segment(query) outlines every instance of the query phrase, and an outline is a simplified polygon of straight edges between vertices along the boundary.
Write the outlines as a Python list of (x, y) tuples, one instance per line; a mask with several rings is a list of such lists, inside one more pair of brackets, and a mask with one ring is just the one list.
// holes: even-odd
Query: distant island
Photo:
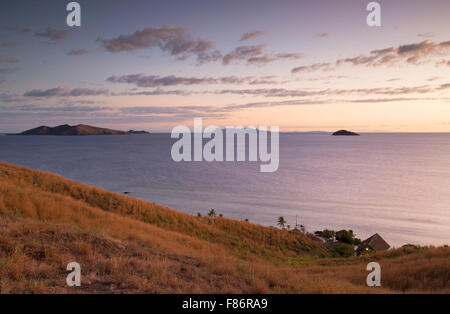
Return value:
[(337, 131), (331, 134), (334, 136), (359, 136), (359, 134), (357, 134), (357, 133), (345, 130), (341, 130)]
[(25, 135), (23, 136), (32, 135), (45, 135), (68, 136), (76, 136), (99, 135), (130, 135), (130, 132), (114, 130), (110, 129), (97, 127), (86, 125), (81, 124), (73, 126), (66, 124), (58, 126), (54, 127), (42, 126), (25, 131), (21, 133), (15, 134), (7, 134), (10, 135)]
[(129, 130), (128, 133), (132, 134), (136, 134), (140, 135), (145, 134), (150, 134), (149, 132), (141, 130), (138, 131), (134, 130)]

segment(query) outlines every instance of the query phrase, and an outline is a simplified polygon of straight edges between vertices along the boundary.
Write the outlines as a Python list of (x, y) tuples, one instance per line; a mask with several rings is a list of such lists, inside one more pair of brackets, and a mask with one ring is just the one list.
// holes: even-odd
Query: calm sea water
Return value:
[(172, 161), (170, 151), (173, 141), (168, 133), (150, 135), (69, 137), (40, 137), (0, 136), (0, 160), (59, 174), (69, 178), (116, 192), (131, 191), (130, 196), (158, 203), (192, 214), (199, 212), (205, 213), (211, 208), (227, 217), (238, 219), (248, 218), (251, 222), (267, 225), (275, 225), (278, 216), (284, 216), (290, 225), (294, 227), (296, 216), (309, 232), (326, 228), (339, 229), (353, 229), (359, 237), (365, 238), (378, 231), (392, 246), (400, 246), (407, 243), (430, 244), (437, 245), (450, 243), (450, 134), (364, 134), (359, 137), (336, 137), (320, 134), (280, 134), (280, 169), (274, 173), (260, 173), (258, 162), (185, 162), (177, 163)]

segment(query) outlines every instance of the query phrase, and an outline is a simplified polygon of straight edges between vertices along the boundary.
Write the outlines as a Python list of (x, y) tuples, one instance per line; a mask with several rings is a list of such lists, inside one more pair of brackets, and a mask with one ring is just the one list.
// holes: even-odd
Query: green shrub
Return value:
[(353, 256), (355, 255), (354, 246), (350, 244), (345, 243), (341, 243), (337, 242), (339, 243), (335, 243), (332, 248), (332, 256), (335, 257), (348, 257)]

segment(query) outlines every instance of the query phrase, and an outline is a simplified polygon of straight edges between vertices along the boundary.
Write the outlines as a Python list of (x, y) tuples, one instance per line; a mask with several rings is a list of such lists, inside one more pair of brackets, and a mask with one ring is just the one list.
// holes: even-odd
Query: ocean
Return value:
[(212, 208), (226, 217), (242, 220), (247, 219), (253, 223), (275, 226), (279, 216), (283, 216), (293, 228), (297, 220), (310, 232), (325, 229), (352, 229), (362, 240), (377, 232), (392, 246), (398, 247), (405, 244), (437, 245), (450, 244), (450, 134), (374, 133), (348, 137), (335, 137), (325, 134), (280, 133), (280, 158), (278, 171), (271, 173), (260, 173), (260, 162), (173, 162), (170, 152), (174, 141), (169, 134), (118, 136), (77, 136), (69, 137), (47, 136), (0, 136), (0, 160), (54, 173), (114, 192), (130, 192), (129, 196), (157, 203), (191, 214), (199, 212), (204, 215)]

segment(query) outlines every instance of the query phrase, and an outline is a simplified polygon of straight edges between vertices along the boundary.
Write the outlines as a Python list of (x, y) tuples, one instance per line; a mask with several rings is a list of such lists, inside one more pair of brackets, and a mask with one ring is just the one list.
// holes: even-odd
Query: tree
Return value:
[(199, 217), (201, 217), (202, 216), (200, 212), (198, 212), (197, 215)]
[(317, 231), (316, 230), (315, 235), (320, 237), (328, 241), (333, 240), (335, 236), (335, 231), (326, 229), (322, 231)]
[(213, 218), (217, 216), (217, 214), (214, 208), (213, 208), (209, 211), (208, 216), (212, 218)]
[(361, 240), (355, 237), (355, 236), (352, 230), (339, 230), (341, 231), (337, 231), (335, 234), (336, 241), (352, 245), (357, 245), (361, 243)]
[(283, 230), (285, 227), (286, 221), (283, 216), (281, 216), (278, 218), (277, 225), (280, 226)]

